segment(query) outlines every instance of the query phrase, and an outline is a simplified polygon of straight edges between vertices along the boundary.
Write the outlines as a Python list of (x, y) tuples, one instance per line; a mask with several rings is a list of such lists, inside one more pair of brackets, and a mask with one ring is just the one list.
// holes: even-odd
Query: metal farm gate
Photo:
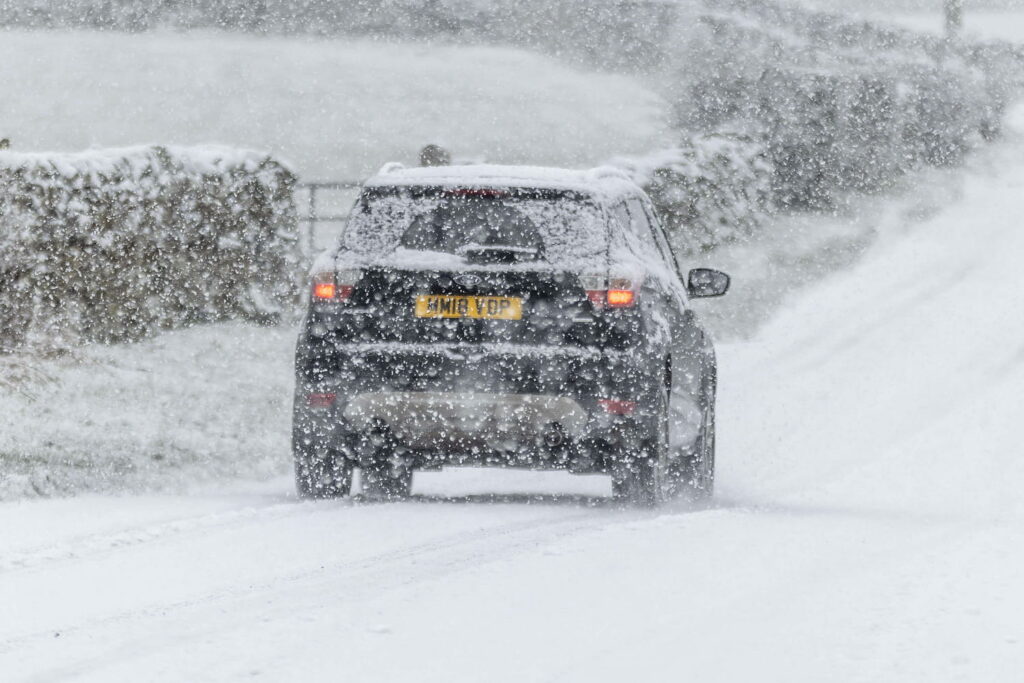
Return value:
[(315, 254), (333, 244), (343, 223), (347, 220), (350, 208), (354, 202), (361, 184), (359, 181), (319, 181), (299, 183), (296, 187), (297, 191), (296, 202), (300, 225), (303, 251), (308, 258), (312, 258)]

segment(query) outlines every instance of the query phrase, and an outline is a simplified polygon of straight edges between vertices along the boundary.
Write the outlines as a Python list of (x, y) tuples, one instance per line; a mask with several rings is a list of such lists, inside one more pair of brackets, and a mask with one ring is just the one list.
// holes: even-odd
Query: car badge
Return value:
[(455, 282), (465, 287), (474, 287), (478, 285), (482, 282), (482, 278), (476, 275), (470, 274), (463, 274), (465, 275), (460, 275), (453, 278)]

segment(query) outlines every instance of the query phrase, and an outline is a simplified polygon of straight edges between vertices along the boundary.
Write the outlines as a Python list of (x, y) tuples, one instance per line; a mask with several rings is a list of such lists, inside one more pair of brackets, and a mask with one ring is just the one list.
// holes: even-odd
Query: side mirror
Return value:
[(731, 280), (727, 274), (713, 269), (705, 268), (697, 268), (689, 271), (687, 288), (690, 298), (705, 298), (722, 296), (728, 291)]

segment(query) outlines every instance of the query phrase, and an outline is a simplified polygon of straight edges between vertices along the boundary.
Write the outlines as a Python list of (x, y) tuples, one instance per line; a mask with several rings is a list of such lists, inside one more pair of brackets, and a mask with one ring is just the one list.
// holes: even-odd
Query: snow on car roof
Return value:
[(639, 187), (633, 183), (625, 173), (615, 167), (603, 167), (587, 170), (576, 170), (548, 167), (527, 166), (475, 165), (403, 168), (400, 164), (388, 164), (365, 182), (364, 187), (416, 186), (423, 187), (509, 188), (549, 189), (575, 191), (598, 197), (613, 197), (641, 192)]

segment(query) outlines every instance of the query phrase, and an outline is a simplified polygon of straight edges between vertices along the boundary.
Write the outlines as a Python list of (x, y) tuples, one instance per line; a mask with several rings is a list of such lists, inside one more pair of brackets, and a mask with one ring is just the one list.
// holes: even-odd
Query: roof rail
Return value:
[(400, 162), (396, 162), (387, 162), (381, 167), (377, 173), (377, 175), (387, 175), (397, 171), (403, 170), (406, 167)]
[(592, 168), (588, 173), (592, 178), (597, 179), (614, 178), (629, 181), (633, 180), (624, 169), (608, 165)]

